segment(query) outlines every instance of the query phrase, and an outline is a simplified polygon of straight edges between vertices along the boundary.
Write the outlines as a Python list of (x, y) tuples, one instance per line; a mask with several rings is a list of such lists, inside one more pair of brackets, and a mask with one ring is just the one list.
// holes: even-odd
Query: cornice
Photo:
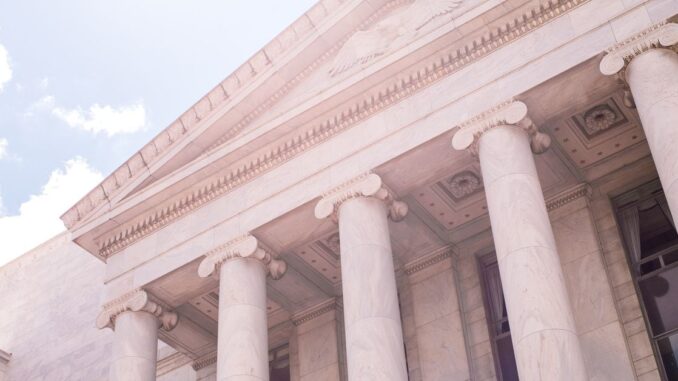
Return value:
[(678, 44), (678, 24), (674, 23), (666, 23), (665, 21), (654, 25), (627, 39), (609, 48), (600, 63), (600, 71), (605, 75), (612, 75), (622, 71), (631, 60), (637, 56), (651, 49), (663, 47), (671, 47)]
[(479, 38), (469, 41), (461, 48), (452, 53), (430, 60), (428, 64), (413, 71), (405, 78), (384, 84), (378, 95), (363, 99), (327, 118), (324, 122), (313, 125), (275, 147), (252, 158), (245, 164), (230, 168), (227, 173), (202, 186), (189, 195), (173, 200), (151, 214), (147, 215), (124, 227), (101, 241), (99, 256), (105, 258), (119, 251), (199, 207), (264, 173), (269, 171), (311, 149), (377, 113), (391, 106), (486, 56), (507, 44), (517, 39), (590, 0), (557, 0), (538, 7), (518, 17), (504, 27), (494, 29)]
[(148, 293), (142, 289), (135, 289), (105, 304), (102, 311), (97, 317), (96, 322), (97, 328), (101, 329), (109, 327), (114, 329), (116, 317), (126, 311), (133, 311), (135, 312), (142, 311), (150, 313), (156, 316), (161, 327), (168, 331), (173, 329), (176, 325), (178, 321), (178, 315), (174, 312), (170, 311), (168, 307), (153, 297)]
[(268, 274), (274, 279), (280, 279), (285, 273), (287, 268), (287, 264), (281, 260), (268, 249), (262, 246), (260, 242), (253, 236), (249, 234), (246, 234), (220, 245), (204, 254), (205, 257), (200, 264), (198, 270), (199, 276), (205, 278), (217, 272), (221, 264), (230, 259), (237, 258), (250, 258), (259, 260), (265, 267)]
[(487, 110), (458, 125), (458, 130), (453, 137), (452, 142), (452, 146), (457, 150), (463, 150), (470, 148), (473, 154), (478, 154), (478, 143), (482, 134), (495, 127), (503, 125), (515, 125), (527, 131), (530, 137), (532, 151), (535, 153), (542, 153), (546, 151), (550, 145), (551, 141), (549, 136), (539, 131), (527, 114), (527, 106), (522, 102), (511, 99)]
[[(198, 126), (199, 122), (209, 117), (230, 100), (244, 93), (246, 88), (272, 67), (277, 58), (292, 51), (314, 31), (317, 25), (333, 12), (341, 7), (341, 2), (333, 2), (321, 1), (303, 15), (277, 36), (267, 45), (215, 87), (123, 164), (65, 213), (60, 217), (67, 228), (71, 229), (101, 205), (108, 202), (123, 189), (125, 185), (145, 172), (173, 146), (184, 139)], [(279, 100), (337, 51), (354, 32), (370, 24), (390, 10), (406, 2), (408, 0), (393, 0), (386, 4), (357, 26), (343, 38), (309, 64), (291, 80), (287, 80), (283, 85), (254, 109), (243, 117), (209, 147), (205, 151), (204, 155), (229, 141), (245, 129), (255, 119)], [(323, 8), (323, 15), (317, 10)]]
[(161, 359), (158, 359), (156, 367), (156, 377), (166, 374), (174, 370), (191, 362), (191, 358), (184, 354), (180, 352), (175, 352), (168, 356)]
[(442, 261), (448, 258), (451, 258), (453, 254), (453, 250), (448, 247), (442, 249), (423, 257), (404, 265), (403, 268), (404, 272), (408, 275), (414, 274), (426, 268)]
[(294, 326), (298, 326), (314, 319), (328, 312), (340, 309), (340, 306), (338, 302), (335, 298), (329, 300), (296, 314), (292, 317), (292, 321)]
[(325, 193), (321, 197), (320, 201), (316, 204), (315, 211), (316, 218), (323, 219), (332, 216), (335, 221), (338, 221), (339, 206), (344, 202), (350, 199), (358, 197), (373, 197), (382, 200), (387, 204), (389, 212), (389, 217), (394, 221), (400, 221), (405, 217), (408, 211), (408, 206), (404, 202), (395, 200), (393, 194), (383, 183), (380, 177), (373, 173), (367, 173), (358, 176), (345, 182)]
[(547, 210), (549, 212), (561, 207), (579, 198), (584, 197), (590, 198), (592, 190), (589, 184), (583, 183), (576, 186), (566, 190), (552, 197), (546, 202)]
[(196, 371), (197, 371), (203, 368), (216, 363), (217, 359), (217, 351), (210, 353), (199, 358), (193, 361), (192, 366), (192, 368)]

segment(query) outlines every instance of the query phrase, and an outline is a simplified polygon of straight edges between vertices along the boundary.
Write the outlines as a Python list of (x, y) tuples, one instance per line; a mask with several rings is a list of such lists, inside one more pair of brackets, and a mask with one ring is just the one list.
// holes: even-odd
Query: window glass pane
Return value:
[(509, 335), (497, 340), (498, 355), (502, 374), (502, 381), (519, 381), (514, 352), (510, 335)]
[(662, 339), (657, 342), (661, 358), (668, 380), (678, 380), (678, 334)]
[(645, 258), (653, 254), (674, 244), (678, 241), (678, 235), (659, 204), (651, 200), (653, 206), (643, 208), (641, 203), (639, 210), (641, 251), (642, 255), (641, 258)]
[(639, 281), (640, 288), (652, 331), (653, 335), (655, 336), (673, 329), (678, 328), (678, 267), (674, 267), (649, 278)]

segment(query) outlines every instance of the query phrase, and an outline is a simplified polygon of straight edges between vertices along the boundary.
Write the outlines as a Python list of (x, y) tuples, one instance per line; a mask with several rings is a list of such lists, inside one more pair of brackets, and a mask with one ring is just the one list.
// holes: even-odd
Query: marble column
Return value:
[(612, 47), (600, 63), (600, 70), (607, 75), (618, 74), (628, 85), (641, 120), (643, 129), (663, 187), (674, 221), (678, 223), (678, 149), (678, 66), (678, 55), (675, 50), (678, 43), (678, 24), (671, 23), (667, 24), (662, 23), (654, 26)]
[(104, 309), (97, 319), (98, 328), (110, 327), (114, 329), (114, 335), (112, 357), (109, 373), (109, 380), (114, 381), (132, 380), (145, 381), (156, 380), (158, 332), (159, 327), (170, 331), (177, 325), (178, 317), (175, 313), (168, 311), (158, 303), (150, 298), (149, 294), (142, 290), (135, 290), (105, 305)]
[(334, 215), (339, 225), (343, 295), (348, 377), (352, 381), (407, 381), (407, 375), (402, 331), (388, 223), (388, 216), (397, 221), (405, 217), (407, 205), (394, 199), (376, 174), (366, 174), (338, 187), (326, 194), (316, 206), (316, 217), (325, 218)]
[(279, 279), (286, 270), (285, 262), (274, 258), (269, 251), (261, 247), (254, 236), (246, 235), (227, 243), (208, 253), (199, 266), (199, 274), (202, 278), (218, 273), (219, 285), (218, 346), (217, 353), (217, 381), (269, 381), (268, 356), (268, 334), (266, 300), (266, 277), (268, 273), (275, 279)]
[(544, 380), (555, 381), (587, 381), (585, 366), (555, 242), (532, 153), (544, 151), (550, 143), (548, 136), (540, 133), (526, 116), (526, 106), (520, 102), (509, 102), (477, 117), (462, 125), (452, 141), (455, 148), (464, 149), (472, 145), (479, 156), (496, 253), (502, 282), (519, 376), (522, 381)]

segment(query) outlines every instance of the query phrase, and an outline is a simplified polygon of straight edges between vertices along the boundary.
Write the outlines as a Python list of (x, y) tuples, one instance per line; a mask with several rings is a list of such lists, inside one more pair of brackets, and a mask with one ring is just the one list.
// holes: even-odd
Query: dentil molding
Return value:
[(340, 301), (335, 298), (330, 299), (317, 305), (300, 312), (292, 316), (292, 321), (294, 326), (298, 326), (319, 317), (328, 312), (341, 309)]
[[(413, 70), (407, 75), (392, 82), (384, 83), (383, 88), (377, 95), (372, 95), (365, 99), (358, 99), (351, 105), (333, 115), (329, 115), (326, 120), (313, 125), (268, 151), (250, 159), (249, 162), (226, 169), (227, 173), (200, 187), (190, 194), (177, 199), (169, 200), (164, 206), (157, 208), (151, 215), (143, 215), (138, 219), (103, 237), (97, 239), (100, 243), (99, 256), (105, 258), (119, 251), (197, 208), (273, 169), (345, 131), (377, 113), (413, 95), (444, 78), (457, 72), (506, 45), (590, 0), (552, 0), (521, 15), (516, 16), (514, 20), (504, 26), (492, 29), (487, 34), (469, 41), (462, 47), (454, 52), (436, 56)], [(77, 210), (73, 208), (61, 217), (69, 228), (80, 218)], [(77, 205), (90, 202), (84, 199)]]
[(524, 129), (528, 132), (530, 139), (530, 145), (534, 153), (539, 154), (545, 152), (549, 147), (551, 143), (551, 138), (546, 134), (539, 131), (527, 114), (527, 107), (522, 101), (509, 100), (479, 114), (457, 126), (458, 130), (453, 137), (452, 142), (452, 146), (457, 150), (464, 150), (470, 148), (474, 154), (478, 154), (478, 142), (483, 133), (495, 127), (506, 125), (514, 125)]
[(173, 329), (176, 325), (178, 321), (178, 316), (175, 312), (169, 311), (169, 309), (158, 301), (151, 297), (149, 293), (141, 289), (137, 289), (107, 303), (103, 307), (103, 311), (97, 316), (96, 325), (99, 329), (109, 327), (114, 329), (116, 317), (122, 313), (128, 311), (138, 312), (142, 311), (150, 313), (156, 316), (161, 327), (168, 331)]
[(408, 207), (406, 203), (394, 199), (393, 193), (384, 186), (380, 176), (373, 173), (366, 173), (350, 180), (334, 188), (322, 195), (321, 200), (316, 204), (315, 211), (316, 218), (323, 219), (332, 216), (335, 221), (338, 221), (339, 206), (345, 201), (358, 197), (373, 197), (385, 202), (388, 207), (388, 215), (392, 220), (397, 222), (402, 220), (406, 215), (408, 211)]
[(199, 276), (204, 278), (214, 274), (221, 264), (229, 259), (238, 258), (249, 258), (259, 260), (266, 268), (267, 273), (274, 279), (280, 279), (285, 273), (287, 269), (287, 265), (283, 260), (279, 259), (268, 249), (262, 246), (256, 238), (249, 234), (245, 234), (221, 245), (207, 252), (198, 269)]
[(633, 58), (651, 49), (665, 47), (671, 47), (678, 44), (678, 24), (672, 23), (661, 22), (650, 27), (608, 49), (606, 54), (600, 62), (600, 71), (605, 75), (612, 75), (622, 71)]

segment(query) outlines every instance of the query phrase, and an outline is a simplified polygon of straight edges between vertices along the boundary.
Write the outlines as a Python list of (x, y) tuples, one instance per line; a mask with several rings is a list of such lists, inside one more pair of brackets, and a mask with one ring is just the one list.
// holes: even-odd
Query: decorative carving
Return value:
[(600, 71), (605, 75), (612, 75), (622, 71), (631, 60), (642, 53), (651, 49), (663, 47), (671, 47), (678, 43), (678, 24), (662, 22), (649, 27), (638, 34), (619, 43), (607, 50), (607, 53), (600, 62)]
[(330, 299), (317, 305), (300, 312), (294, 315), (291, 320), (296, 327), (302, 324), (310, 321), (328, 312), (336, 310), (340, 308), (338, 301), (334, 298)]
[(406, 215), (408, 211), (408, 207), (406, 203), (394, 200), (392, 192), (387, 189), (378, 175), (371, 173), (367, 173), (352, 179), (323, 194), (321, 199), (316, 206), (315, 211), (316, 218), (321, 219), (332, 216), (336, 222), (338, 219), (338, 213), (340, 204), (347, 200), (357, 197), (374, 197), (383, 201), (387, 204), (389, 211), (389, 216), (392, 220), (397, 222), (402, 220)]
[[(285, 52), (296, 49), (298, 42), (306, 40), (309, 34), (315, 33), (316, 29), (298, 25), (308, 23), (312, 17), (313, 23), (320, 21), (318, 17), (325, 18), (342, 5), (338, 3), (325, 3), (321, 5), (324, 10), (321, 15), (312, 9), (287, 28), (272, 41), (231, 74), (126, 162), (116, 172), (127, 171), (128, 176), (122, 178), (111, 175), (60, 217), (68, 229), (72, 228), (105, 202), (110, 202), (111, 198), (121, 191), (124, 185), (147, 171), (151, 164), (158, 160), (175, 143), (186, 138), (189, 132), (196, 129), (197, 124), (244, 90), (248, 84), (258, 78), (262, 72), (276, 63), (278, 57), (283, 57)], [(204, 152), (209, 152), (233, 138), (243, 130), (257, 117), (278, 101), (339, 49), (343, 41), (339, 41), (326, 52), (318, 57), (293, 78), (289, 80), (249, 113), (241, 119)], [(395, 0), (385, 5), (361, 23), (357, 29), (369, 25), (403, 0)], [(251, 75), (245, 77), (243, 67)], [(309, 16), (309, 12), (314, 12), (313, 17)]]
[(608, 105), (599, 105), (587, 111), (584, 116), (585, 128), (590, 136), (600, 132), (606, 130), (612, 126), (617, 119), (617, 115), (614, 112)]
[(340, 253), (340, 236), (338, 232), (329, 236), (325, 241), (326, 246), (334, 253)]
[(277, 258), (277, 255), (273, 255), (271, 251), (263, 247), (255, 237), (249, 234), (245, 234), (215, 248), (206, 253), (205, 257), (199, 266), (198, 271), (199, 276), (204, 278), (213, 274), (223, 262), (235, 258), (250, 258), (260, 260), (265, 266), (267, 273), (274, 279), (280, 279), (286, 271), (288, 265), (282, 260)]
[(570, 202), (575, 200), (581, 197), (590, 197), (592, 190), (589, 184), (583, 183), (578, 185), (564, 191), (552, 197), (548, 200), (546, 202), (547, 209), (549, 212), (565, 205)]
[(178, 315), (168, 309), (168, 307), (152, 297), (145, 291), (141, 289), (137, 289), (107, 303), (103, 306), (103, 310), (98, 316), (96, 320), (96, 324), (99, 329), (109, 327), (114, 329), (116, 317), (126, 311), (131, 311), (136, 312), (143, 311), (155, 315), (158, 319), (159, 326), (168, 331), (172, 330), (176, 325), (178, 321)]
[(481, 188), (481, 181), (475, 173), (468, 171), (464, 171), (444, 181), (446, 188), (453, 197), (458, 200), (466, 197), (474, 193)]
[(216, 363), (217, 359), (217, 352), (212, 352), (197, 359), (193, 362), (192, 367), (195, 371), (197, 371), (203, 368)]
[(403, 266), (404, 271), (407, 275), (411, 275), (448, 258), (452, 257), (453, 253), (451, 248), (445, 247), (445, 248), (438, 250), (435, 252), (418, 259)]
[[(249, 163), (230, 169), (229, 173), (195, 190), (193, 194), (169, 202), (157, 211), (121, 228), (102, 241), (98, 254), (103, 258), (110, 256), (178, 218), (262, 174), (273, 169), (304, 152), (320, 144), (390, 106), (458, 71), (559, 16), (591, 0), (557, 0), (518, 17), (505, 27), (497, 28), (478, 38), (469, 42), (455, 52), (433, 60), (419, 69), (414, 71), (405, 79), (390, 83), (377, 95), (358, 101), (346, 109), (329, 116), (325, 121), (315, 125), (269, 151), (251, 159)], [(544, 147), (549, 139), (546, 135), (539, 143)]]
[(459, 129), (455, 134), (452, 141), (452, 146), (458, 150), (463, 150), (470, 147), (473, 153), (477, 155), (478, 149), (477, 145), (481, 135), (492, 128), (503, 125), (515, 125), (524, 129), (527, 131), (531, 139), (530, 144), (533, 152), (537, 154), (543, 153), (549, 148), (551, 141), (549, 136), (539, 131), (532, 121), (527, 115), (527, 107), (523, 102), (511, 100), (494, 107), (474, 117), (459, 125)]
[(357, 65), (364, 65), (376, 58), (385, 54), (397, 46), (402, 45), (402, 40), (411, 39), (418, 30), (434, 19), (449, 13), (459, 7), (463, 0), (418, 0), (405, 9), (397, 11), (388, 17), (375, 24), (372, 28), (356, 32), (346, 42), (337, 55), (329, 72), (330, 76), (335, 76)]

